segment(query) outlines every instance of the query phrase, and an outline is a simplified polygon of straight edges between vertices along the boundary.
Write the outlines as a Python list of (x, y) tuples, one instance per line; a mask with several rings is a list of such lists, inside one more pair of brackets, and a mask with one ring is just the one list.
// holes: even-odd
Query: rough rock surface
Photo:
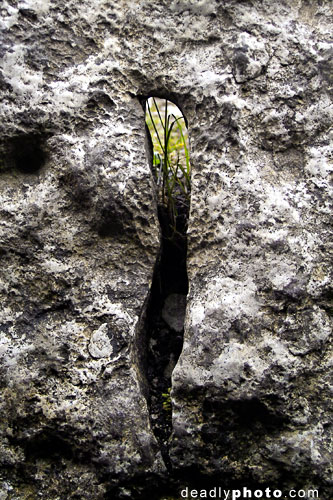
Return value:
[(150, 478), (166, 477), (165, 465), (150, 425), (143, 366), (145, 342), (141, 331), (160, 242), (155, 191), (145, 133), (142, 98), (153, 95), (169, 98), (181, 107), (188, 119), (191, 142), (192, 192), (188, 237), (188, 266), (189, 286), (183, 351), (172, 376), (173, 430), (170, 443), (170, 458), (174, 473), (184, 477), (188, 471), (234, 484), (268, 484), (285, 488), (319, 487), (322, 500), (327, 500), (333, 481), (331, 463), (332, 412), (330, 386), (332, 375), (332, 218), (332, 43), (332, 4), (330, 0), (224, 0), (131, 1), (127, 0), (3, 0), (1, 7), (0, 114), (0, 255), (1, 331), (0, 344), (0, 499), (135, 498), (131, 487)]
[(182, 332), (184, 325), (185, 314), (186, 302), (186, 296), (181, 294), (170, 294), (166, 299), (162, 311), (162, 317), (166, 322), (169, 326), (177, 332)]

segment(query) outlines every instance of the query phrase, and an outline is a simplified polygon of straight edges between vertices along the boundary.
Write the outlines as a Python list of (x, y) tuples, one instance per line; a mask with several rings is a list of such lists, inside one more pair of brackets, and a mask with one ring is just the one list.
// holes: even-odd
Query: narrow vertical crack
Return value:
[(165, 207), (159, 206), (159, 218), (161, 226), (162, 238), (161, 254), (154, 274), (150, 299), (147, 310), (145, 329), (147, 346), (146, 361), (146, 376), (149, 388), (148, 403), (152, 428), (161, 448), (162, 455), (167, 466), (169, 465), (168, 442), (172, 429), (172, 411), (170, 398), (171, 382), (171, 375), (180, 355), (183, 344), (184, 322), (188, 282), (186, 268), (186, 251), (187, 247), (186, 232), (187, 219), (185, 214), (177, 216), (177, 228), (179, 235), (176, 240), (169, 238), (169, 223)]
[[(154, 273), (150, 297), (146, 312), (144, 330), (146, 350), (144, 366), (148, 389), (148, 404), (152, 429), (159, 444), (166, 466), (171, 469), (168, 446), (172, 428), (172, 410), (170, 396), (172, 372), (179, 358), (183, 344), (184, 323), (188, 282), (186, 266), (187, 242), (186, 236), (189, 212), (190, 178), (190, 168), (188, 154), (188, 146), (185, 142), (186, 131), (180, 130), (179, 120), (183, 120), (185, 128), (185, 118), (181, 112), (180, 119), (176, 117), (175, 105), (169, 103), (172, 110), (170, 115), (175, 122), (173, 127), (179, 138), (184, 141), (184, 151), (179, 150), (179, 139), (175, 138), (174, 143), (178, 145), (178, 149), (175, 155), (172, 146), (172, 137), (169, 133), (170, 144), (163, 143), (163, 135), (165, 139), (167, 135), (160, 116), (164, 116), (164, 124), (168, 123), (167, 116), (168, 104), (166, 100), (163, 110), (157, 110), (157, 115), (161, 121), (161, 138), (158, 143), (152, 135), (152, 130), (157, 132), (158, 124), (147, 129), (148, 140), (151, 144), (151, 160), (158, 196), (158, 215), (161, 231), (161, 246), (160, 253)], [(158, 154), (155, 149), (156, 142), (161, 147)], [(148, 107), (149, 115), (152, 120), (152, 114)]]

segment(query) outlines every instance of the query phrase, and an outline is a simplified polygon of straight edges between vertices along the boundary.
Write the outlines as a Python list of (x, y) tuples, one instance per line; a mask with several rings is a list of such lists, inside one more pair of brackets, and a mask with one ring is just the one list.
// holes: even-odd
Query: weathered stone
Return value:
[(331, 377), (332, 301), (332, 166), (331, 47), (332, 6), (330, 0), (297, 1), (175, 0), (170, 2), (82, 0), (78, 1), (4, 0), (1, 7), (0, 120), (0, 282), (1, 304), (0, 372), (2, 392), (0, 407), (0, 496), (6, 499), (43, 498), (134, 498), (136, 485), (141, 490), (156, 484), (146, 478), (164, 478), (166, 469), (149, 422), (144, 364), (146, 346), (142, 327), (154, 268), (160, 249), (155, 186), (149, 165), (149, 148), (140, 101), (151, 94), (172, 99), (183, 110), (188, 120), (191, 141), (192, 193), (188, 237), (188, 263), (189, 286), (183, 351), (172, 376), (173, 430), (170, 445), (171, 466), (182, 478), (188, 470), (229, 483), (277, 485), (280, 489), (318, 487), (322, 500), (329, 498), (332, 480), (330, 439), (332, 435)]
[(169, 294), (166, 299), (162, 311), (162, 317), (171, 328), (178, 332), (182, 331), (184, 327), (185, 312), (186, 302), (186, 296), (181, 294)]

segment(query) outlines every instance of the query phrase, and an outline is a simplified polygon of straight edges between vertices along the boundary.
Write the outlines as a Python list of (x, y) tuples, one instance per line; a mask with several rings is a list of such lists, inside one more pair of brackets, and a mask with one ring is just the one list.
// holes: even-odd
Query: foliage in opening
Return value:
[(166, 393), (162, 393), (163, 401), (163, 405), (162, 403), (163, 409), (163, 410), (169, 413), (171, 413), (172, 409), (171, 400), (171, 396), (170, 391), (171, 393), (171, 387), (169, 387)]
[(146, 122), (149, 129), (153, 145), (153, 167), (156, 181), (159, 193), (159, 201), (166, 208), (168, 213), (169, 223), (173, 233), (177, 231), (177, 218), (180, 213), (188, 215), (190, 201), (191, 179), (191, 168), (189, 154), (189, 144), (187, 128), (184, 116), (176, 105), (167, 100), (152, 97), (147, 100), (146, 107)]

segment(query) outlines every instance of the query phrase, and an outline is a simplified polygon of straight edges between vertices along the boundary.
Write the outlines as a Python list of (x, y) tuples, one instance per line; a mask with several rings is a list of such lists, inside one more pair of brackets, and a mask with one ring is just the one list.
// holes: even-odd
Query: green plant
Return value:
[(157, 99), (153, 97), (147, 100), (146, 122), (149, 129), (153, 145), (153, 166), (157, 185), (159, 192), (159, 199), (161, 204), (166, 207), (169, 219), (169, 223), (173, 233), (177, 231), (177, 219), (180, 210), (188, 214), (190, 200), (191, 182), (191, 168), (189, 154), (188, 136), (185, 119), (182, 113), (177, 117), (175, 114), (175, 105), (166, 100)]
[(166, 393), (162, 393), (163, 400), (162, 407), (163, 405), (163, 410), (169, 413), (171, 413), (172, 409), (171, 402), (171, 396), (170, 394), (171, 388), (169, 387)]

